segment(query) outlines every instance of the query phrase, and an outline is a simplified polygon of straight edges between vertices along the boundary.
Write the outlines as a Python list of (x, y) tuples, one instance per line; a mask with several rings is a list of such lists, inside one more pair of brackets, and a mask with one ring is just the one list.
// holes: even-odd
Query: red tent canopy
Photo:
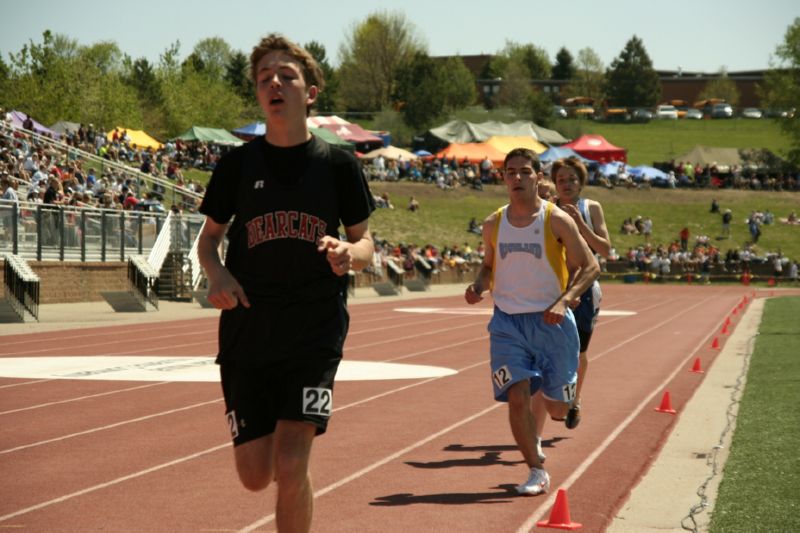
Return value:
[(383, 144), (383, 138), (368, 132), (360, 126), (356, 124), (322, 124), (319, 126), (332, 132), (342, 139), (356, 144), (363, 143), (378, 143)]
[(602, 135), (591, 135), (587, 134), (580, 137), (567, 144), (562, 145), (562, 147), (570, 148), (582, 156), (586, 158), (605, 163), (613, 161), (618, 161), (627, 162), (626, 149), (618, 147), (610, 143)]

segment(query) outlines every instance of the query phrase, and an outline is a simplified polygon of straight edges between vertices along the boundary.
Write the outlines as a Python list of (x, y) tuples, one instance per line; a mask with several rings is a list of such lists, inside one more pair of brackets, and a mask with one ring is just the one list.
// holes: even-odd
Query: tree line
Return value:
[[(544, 49), (532, 43), (506, 42), (505, 47), (493, 55), (477, 78), (500, 81), (498, 93), (477, 95), (476, 79), (459, 57), (432, 58), (422, 36), (402, 12), (377, 11), (350, 27), (339, 49), (339, 67), (333, 68), (324, 45), (314, 41), (303, 44), (320, 64), (328, 82), (316, 105), (319, 112), (370, 113), (378, 127), (393, 131), (396, 137), (407, 138), (449, 118), (454, 111), (475, 105), (510, 108), (520, 117), (548, 127), (554, 119), (552, 104), (570, 96), (585, 96), (610, 105), (653, 107), (661, 98), (659, 79), (642, 40), (634, 35), (607, 68), (592, 47), (579, 50), (575, 56), (563, 46), (552, 63)], [(166, 48), (155, 65), (143, 57), (134, 60), (112, 41), (81, 45), (73, 38), (45, 31), (39, 43), (31, 41), (19, 51), (0, 59), (0, 107), (24, 110), (45, 124), (66, 120), (109, 128), (119, 125), (142, 129), (161, 139), (170, 138), (195, 125), (231, 129), (262, 118), (249, 77), (249, 57), (217, 36), (198, 41), (190, 54), (181, 62), (179, 40)], [(774, 104), (797, 101), (798, 44), (798, 18), (787, 32), (786, 40), (776, 52), (784, 67), (769, 76), (764, 99)], [(734, 84), (723, 75), (708, 86), (703, 94), (727, 99), (735, 104), (738, 97)], [(564, 80), (562, 91), (557, 96), (532, 89), (531, 80)]]

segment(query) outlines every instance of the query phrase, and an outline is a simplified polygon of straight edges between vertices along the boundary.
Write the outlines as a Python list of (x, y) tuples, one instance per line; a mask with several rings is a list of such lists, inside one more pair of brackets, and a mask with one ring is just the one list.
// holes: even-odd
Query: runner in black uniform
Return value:
[[(254, 49), (251, 61), (257, 96), (267, 118), (267, 138), (257, 138), (219, 160), (200, 209), (207, 217), (199, 245), (199, 256), (210, 282), (208, 300), (223, 311), (220, 319), (218, 356), (228, 424), (232, 434), (237, 468), (242, 483), (251, 490), (262, 490), (275, 478), (279, 487), (276, 515), (278, 530), (309, 530), (313, 503), (307, 465), (314, 436), (325, 432), (333, 403), (333, 382), (341, 357), (349, 320), (346, 305), (348, 271), (365, 267), (372, 260), (373, 246), (366, 222), (375, 204), (355, 156), (308, 134), (305, 114), (324, 84), (318, 66), (307, 52), (280, 36), (269, 35)], [(224, 267), (217, 250), (227, 230), (228, 249)], [(340, 224), (347, 238), (340, 241)]]

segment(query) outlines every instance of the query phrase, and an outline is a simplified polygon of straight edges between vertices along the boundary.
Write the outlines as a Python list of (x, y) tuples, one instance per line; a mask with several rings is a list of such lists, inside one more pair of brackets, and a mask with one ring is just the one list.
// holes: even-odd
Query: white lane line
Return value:
[[(645, 407), (652, 407), (652, 401), (658, 394), (662, 394), (666, 386), (679, 372), (684, 371), (689, 361), (695, 357), (696, 352), (708, 343), (715, 330), (711, 330), (690, 352), (689, 355), (677, 364), (674, 371), (668, 376), (646, 397), (640, 403), (634, 411), (630, 413), (572, 473), (558, 488), (569, 489), (586, 471), (594, 462), (632, 422)], [(557, 494), (556, 490), (534, 510), (533, 514), (518, 528), (517, 533), (528, 533), (536, 528), (536, 522), (542, 519), (546, 511), (552, 507)], [(677, 315), (671, 319), (665, 320), (665, 324), (681, 316)], [(686, 311), (703, 304), (706, 300), (686, 310)]]
[(0, 522), (59, 503), (93, 492), (133, 479), (191, 460), (230, 447), (230, 442), (214, 447), (186, 456), (164, 463), (121, 477), (52, 499), (40, 503), (29, 507), (18, 510), (0, 517)]
[(8, 384), (0, 386), (0, 389), (10, 388), (25, 385), (37, 384), (38, 383), (53, 381), (52, 379), (37, 379), (39, 380), (28, 381)]
[[(503, 405), (504, 404), (498, 402), (485, 409), (459, 421), (437, 432), (371, 464), (352, 474), (315, 492), (312, 497), (317, 498), (337, 489), (350, 482), (360, 478), (374, 470), (430, 442), (443, 435), (479, 418)], [(254, 531), (258, 528), (275, 520), (275, 514), (273, 513), (239, 530), (239, 533), (249, 533)]]
[[(150, 387), (162, 385), (170, 383), (169, 381), (163, 381), (159, 383), (151, 383), (122, 389), (118, 389), (101, 393), (76, 397), (58, 401), (49, 402), (11, 410), (0, 412), (0, 416), (19, 412), (47, 407), (62, 404), (105, 396), (115, 394), (137, 390)], [(53, 381), (51, 380), (40, 380), (43, 381)]]
[[(22, 509), (13, 512), (0, 517), (0, 522), (80, 496), (132, 479), (172, 466), (227, 448), (231, 446), (229, 442), (211, 448), (133, 473), (56, 498)], [(447, 376), (441, 376), (398, 388), (374, 396), (370, 398), (357, 401), (334, 409), (335, 413), (385, 396), (440, 379)], [(138, 421), (186, 409), (182, 408), (133, 420), (98, 428), (92, 431), (107, 429), (131, 422)], [(457, 370), (458, 373), (471, 369), (477, 366), (481, 366), (486, 363), (482, 361)], [(502, 404), (497, 403), (485, 411), (486, 412)], [(222, 399), (204, 403), (213, 403)], [(355, 479), (355, 473), (349, 477)], [(339, 484), (344, 484), (340, 479)], [(389, 458), (383, 461), (388, 462)], [(328, 491), (333, 490), (331, 487)]]
[(182, 407), (122, 421), (107, 425), (69, 434), (45, 440), (35, 442), (3, 450), (0, 450), (0, 455), (6, 454), (34, 447), (61, 441), (68, 439), (114, 428), (163, 416), (215, 403), (221, 402), (222, 398), (213, 400), (197, 403)]

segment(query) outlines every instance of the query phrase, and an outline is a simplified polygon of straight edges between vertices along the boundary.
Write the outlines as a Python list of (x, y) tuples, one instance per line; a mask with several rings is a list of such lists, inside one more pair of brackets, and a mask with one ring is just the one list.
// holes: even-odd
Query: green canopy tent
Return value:
[(329, 144), (338, 146), (351, 152), (355, 152), (355, 145), (342, 139), (332, 132), (323, 128), (309, 127), (309, 131), (314, 135), (329, 143)]
[(185, 141), (200, 141), (224, 145), (240, 145), (244, 142), (226, 130), (222, 129), (193, 126), (181, 135), (177, 136), (173, 140), (179, 139)]

